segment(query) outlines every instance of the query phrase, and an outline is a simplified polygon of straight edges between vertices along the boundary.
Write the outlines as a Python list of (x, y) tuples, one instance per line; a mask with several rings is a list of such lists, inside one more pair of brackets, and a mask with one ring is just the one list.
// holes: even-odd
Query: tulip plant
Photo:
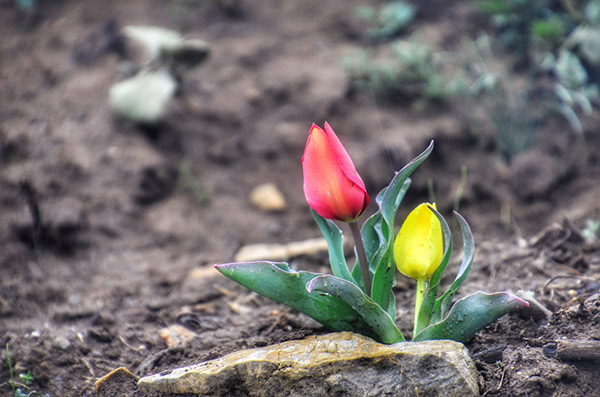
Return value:
[[(529, 306), (528, 303), (507, 292), (489, 294), (480, 292), (466, 296), (452, 304), (452, 300), (468, 276), (473, 262), (474, 246), (470, 228), (462, 216), (455, 212), (462, 233), (463, 245), (462, 263), (454, 280), (444, 293), (439, 294), (440, 284), (452, 252), (452, 237), (448, 224), (436, 209), (435, 204), (422, 203), (408, 215), (396, 236), (395, 231), (395, 217), (400, 204), (410, 184), (409, 176), (432, 152), (433, 144), (399, 171), (375, 199), (378, 210), (359, 226), (358, 220), (369, 204), (369, 197), (364, 184), (347, 152), (329, 124), (325, 123), (324, 129), (312, 124), (302, 161), (304, 180), (304, 193), (315, 220), (328, 243), (332, 275), (293, 270), (285, 263), (275, 263), (266, 261), (224, 264), (215, 266), (222, 274), (260, 294), (301, 311), (333, 331), (353, 331), (370, 337), (382, 343), (393, 343), (406, 340), (395, 324), (396, 302), (392, 289), (395, 283), (395, 270), (417, 281), (413, 341), (437, 339), (449, 339), (466, 342), (482, 329), (510, 311)], [(355, 245), (356, 265), (351, 269), (347, 264), (344, 253), (342, 232), (333, 220), (347, 223), (353, 235)]]

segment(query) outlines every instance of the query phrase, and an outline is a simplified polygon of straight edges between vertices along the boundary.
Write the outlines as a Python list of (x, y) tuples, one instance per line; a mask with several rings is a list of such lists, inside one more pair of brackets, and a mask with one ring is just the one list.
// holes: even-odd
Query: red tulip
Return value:
[(369, 199), (364, 183), (357, 172), (351, 159), (340, 141), (326, 121), (324, 130), (313, 123), (311, 128), (302, 160), (304, 180), (304, 192), (308, 204), (323, 218), (348, 222), (355, 221), (363, 212), (368, 205)]

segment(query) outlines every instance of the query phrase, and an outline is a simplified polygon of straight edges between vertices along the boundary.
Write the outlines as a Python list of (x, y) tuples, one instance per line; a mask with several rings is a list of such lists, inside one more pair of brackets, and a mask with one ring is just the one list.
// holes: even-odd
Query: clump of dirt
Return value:
[[(310, 123), (329, 121), (350, 152), (372, 195), (376, 193), (396, 171), (434, 140), (434, 153), (415, 174), (400, 217), (428, 197), (428, 181), (434, 185), (439, 209), (448, 215), (454, 204), (463, 165), (469, 171), (459, 207), (475, 233), (476, 261), (464, 292), (510, 290), (533, 294), (541, 306), (534, 312), (506, 316), (467, 344), (481, 374), (482, 392), (487, 395), (589, 395), (599, 387), (595, 359), (566, 360), (550, 354), (559, 341), (598, 341), (600, 246), (581, 237), (587, 219), (599, 219), (600, 160), (590, 148), (600, 146), (600, 137), (594, 128), (586, 128), (585, 145), (558, 122), (541, 130), (534, 148), (507, 165), (498, 160), (492, 140), (473, 134), (451, 105), (419, 113), (389, 101), (374, 101), (370, 94), (353, 91), (340, 59), (368, 44), (362, 23), (355, 18), (353, 6), (380, 4), (372, 0), (343, 2), (279, 2), (274, 0), (198, 2), (84, 1), (38, 2), (36, 14), (27, 17), (6, 1), (0, 14), (2, 63), (0, 70), (0, 321), (0, 392), (11, 393), (10, 376), (31, 371), (34, 378), (28, 389), (52, 395), (91, 395), (97, 379), (122, 366), (141, 376), (213, 358), (238, 350), (328, 332), (309, 318), (259, 296), (227, 280), (212, 269), (212, 264), (231, 261), (239, 248), (249, 243), (286, 243), (320, 236), (303, 197), (300, 162)], [(131, 50), (119, 34), (121, 27), (132, 24), (160, 25), (209, 42), (213, 50), (206, 64), (186, 75), (181, 91), (161, 124), (141, 127), (115, 118), (107, 106), (108, 88), (122, 77), (118, 73)], [(432, 2), (454, 15), (451, 20), (427, 8), (413, 28), (422, 29), (437, 43), (454, 44), (480, 24), (459, 2)], [(286, 209), (265, 214), (248, 202), (250, 190), (266, 182), (273, 182), (286, 198)], [(400, 329), (409, 335), (414, 284), (399, 278), (396, 288)], [(327, 255), (292, 258), (292, 267), (325, 272)], [(123, 389), (133, 394), (132, 377), (122, 375)]]

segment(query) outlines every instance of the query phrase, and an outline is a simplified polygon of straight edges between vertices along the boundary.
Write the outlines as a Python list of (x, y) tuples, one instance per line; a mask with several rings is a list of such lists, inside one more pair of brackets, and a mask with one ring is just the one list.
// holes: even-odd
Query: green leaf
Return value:
[(440, 213), (436, 209), (429, 205), (430, 210), (434, 212), (441, 224), (444, 246), (444, 253), (440, 264), (432, 275), (422, 301), (417, 324), (415, 328), (418, 332), (424, 328), (430, 323), (433, 310), (435, 304), (440, 283), (444, 272), (451, 257), (453, 245), (453, 241), (450, 229), (446, 221)]
[(467, 342), (481, 330), (498, 319), (505, 314), (518, 309), (529, 306), (527, 302), (509, 293), (505, 292), (490, 294), (482, 292), (477, 292), (456, 302), (444, 320), (431, 325), (426, 328), (414, 337), (413, 341), (448, 339), (463, 342)]
[(30, 370), (26, 373), (20, 373), (19, 376), (25, 383), (25, 385), (30, 385), (33, 381), (34, 377), (31, 371)]
[(390, 294), (395, 278), (395, 269), (393, 261), (393, 248), (395, 219), (398, 208), (410, 184), (409, 175), (429, 156), (433, 149), (434, 144), (432, 140), (426, 150), (402, 168), (394, 177), (390, 183), (377, 197), (380, 209), (365, 222), (362, 233), (364, 239), (372, 238), (373, 235), (377, 235), (379, 242), (379, 247), (374, 254), (370, 250), (370, 269), (374, 273), (373, 278), (372, 298), (390, 314)]
[(330, 275), (323, 275), (312, 279), (305, 288), (310, 292), (316, 292), (325, 293), (340, 299), (354, 309), (369, 326), (378, 341), (389, 344), (404, 341), (404, 337), (395, 325), (393, 320), (378, 304), (355, 285), (352, 283)]
[(327, 242), (331, 269), (334, 275), (354, 283), (355, 281), (351, 274), (346, 262), (343, 247), (343, 235), (341, 231), (333, 221), (323, 218), (315, 211), (311, 209), (314, 218)]
[(230, 263), (214, 266), (217, 270), (230, 279), (260, 294), (277, 302), (285, 304), (300, 311), (319, 322), (332, 331), (353, 331), (377, 339), (377, 335), (356, 310), (338, 298), (327, 294), (309, 293), (306, 288), (307, 283), (324, 274), (290, 270), (287, 263), (259, 262)]
[(390, 246), (386, 251), (377, 268), (373, 276), (373, 281), (372, 296), (380, 306), (384, 308), (387, 313), (395, 320), (395, 305), (394, 298), (390, 299), (394, 295), (389, 293), (391, 292), (395, 281), (395, 266), (394, 266), (392, 246)]
[(531, 25), (531, 28), (534, 34), (545, 40), (552, 42), (559, 42), (564, 41), (564, 37), (566, 28), (563, 21), (559, 17), (554, 16), (546, 20), (542, 19), (534, 20)]
[[(374, 256), (375, 256), (381, 245), (384, 240), (381, 229), (381, 222), (382, 220), (381, 211), (380, 209), (367, 219), (362, 226), (361, 232), (366, 253), (367, 259), (370, 265), (372, 266)], [(381, 208), (381, 203), (387, 187), (385, 187), (376, 195), (376, 202), (379, 208)], [(370, 271), (374, 271), (375, 267), (373, 267)]]
[(585, 20), (592, 26), (600, 24), (600, 0), (590, 0), (586, 5), (584, 9)]
[(379, 27), (374, 29), (369, 30), (370, 35), (375, 39), (379, 39), (392, 37), (406, 28), (415, 17), (415, 7), (410, 4), (403, 1), (393, 1), (381, 7), (381, 8), (377, 17), (379, 23)]
[(575, 132), (580, 135), (583, 135), (583, 127), (576, 112), (573, 109), (573, 108), (564, 103), (560, 103), (554, 107), (555, 112), (556, 111), (564, 117)]
[(474, 247), (473, 236), (469, 226), (465, 219), (458, 213), (454, 211), (454, 213), (458, 220), (461, 229), (463, 241), (463, 257), (461, 265), (453, 283), (443, 295), (436, 300), (432, 315), (432, 321), (439, 321), (446, 313), (450, 307), (452, 299), (462, 285), (466, 280), (470, 272), (474, 257)]
[(513, 6), (508, 2), (501, 0), (489, 0), (487, 1), (478, 1), (474, 3), (475, 8), (482, 12), (484, 12), (492, 15), (503, 14), (508, 14), (513, 12)]
[(577, 56), (569, 51), (561, 50), (555, 66), (554, 71), (559, 79), (567, 88), (575, 90), (587, 83), (588, 79), (588, 75), (586, 70)]

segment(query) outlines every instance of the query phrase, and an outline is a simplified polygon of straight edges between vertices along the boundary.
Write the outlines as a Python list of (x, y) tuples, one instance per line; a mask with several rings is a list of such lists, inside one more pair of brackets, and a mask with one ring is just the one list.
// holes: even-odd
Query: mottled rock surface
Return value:
[(234, 395), (261, 396), (423, 396), (479, 396), (478, 376), (474, 365), (463, 345), (452, 341), (434, 341), (399, 343), (391, 345), (379, 344), (363, 336), (347, 332), (342, 332), (287, 342), (267, 347), (235, 352), (218, 359), (174, 370), (169, 374), (144, 377), (138, 383), (138, 391), (149, 394), (158, 393), (192, 393), (215, 396)]

